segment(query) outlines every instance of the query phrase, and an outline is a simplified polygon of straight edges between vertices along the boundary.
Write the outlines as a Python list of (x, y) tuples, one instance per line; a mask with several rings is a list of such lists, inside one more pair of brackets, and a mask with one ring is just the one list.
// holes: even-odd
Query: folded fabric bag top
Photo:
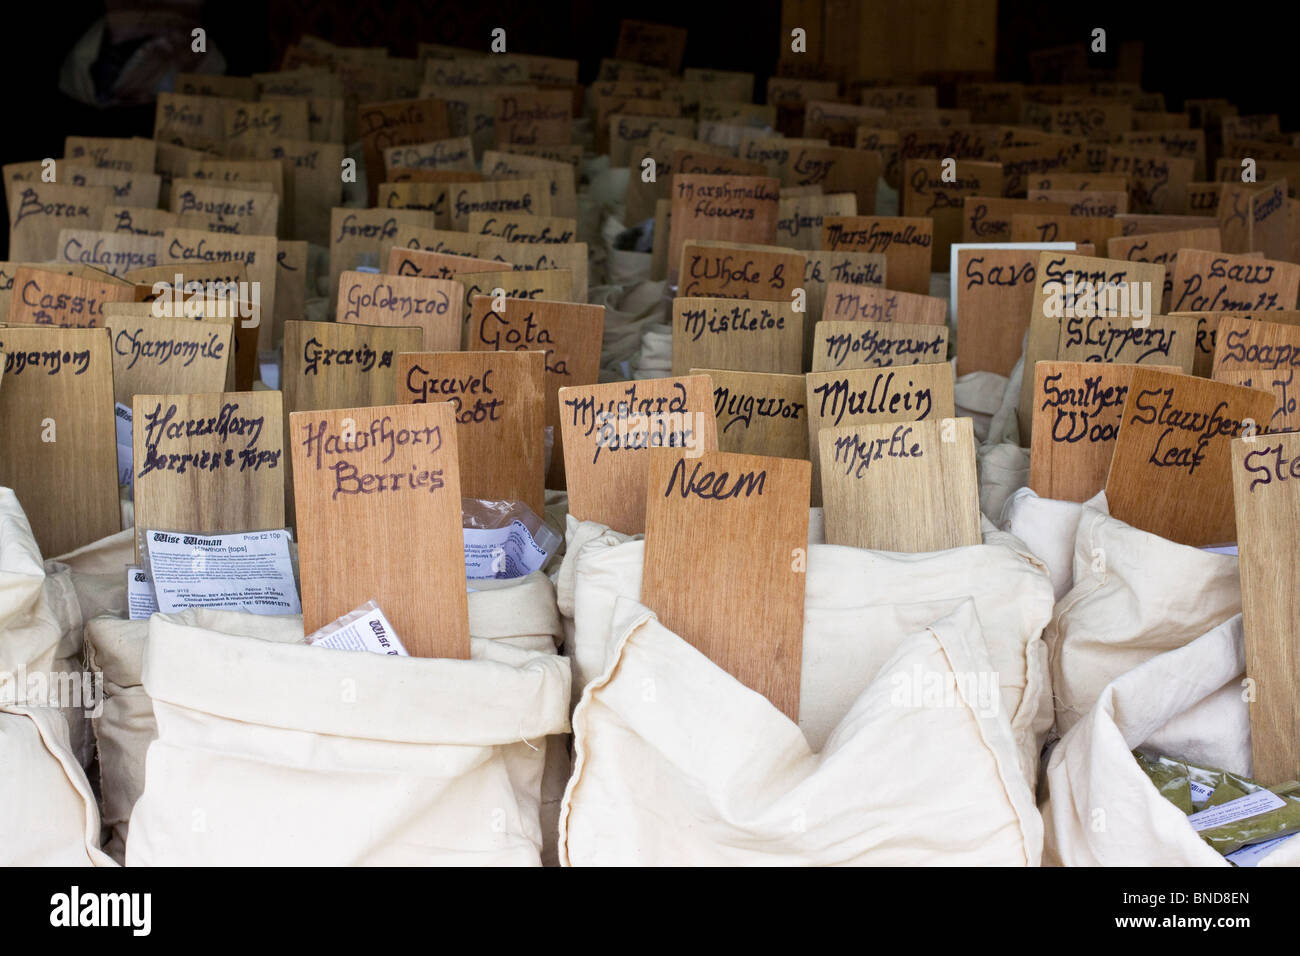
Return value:
[(1041, 822), (1020, 769), (1007, 716), (971, 690), (969, 676), (991, 671), (973, 604), (967, 601), (902, 642), (830, 734), (820, 753), (814, 753), (802, 732), (765, 698), (748, 689), (663, 625), (642, 604), (624, 598), (617, 601), (613, 630), (619, 635), (606, 671), (588, 685), (574, 714), (575, 766), (561, 812), (560, 861), (567, 865), (1038, 865), (1042, 841)]
[(153, 700), (158, 734), (147, 753), (145, 788), (131, 815), (126, 851), (127, 865), (317, 865), (394, 864), (538, 865), (542, 840), (537, 815), (547, 736), (568, 731), (569, 663), (561, 657), (488, 639), (472, 639), (470, 660), (404, 658), (303, 646), (301, 618), (193, 610), (150, 619), (142, 683)]

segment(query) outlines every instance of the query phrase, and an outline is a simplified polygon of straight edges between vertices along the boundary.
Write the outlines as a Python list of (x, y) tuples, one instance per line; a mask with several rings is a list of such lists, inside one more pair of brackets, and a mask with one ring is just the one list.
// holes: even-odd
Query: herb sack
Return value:
[(305, 646), (301, 618), (192, 610), (149, 619), (140, 679), (151, 700), (158, 731), (146, 754), (144, 788), (131, 813), (126, 843), (126, 865), (538, 865), (541, 861), (543, 780), (551, 737), (569, 732), (570, 663), (553, 652), (553, 636), (517, 633), (471, 640), (471, 660), (396, 657)]

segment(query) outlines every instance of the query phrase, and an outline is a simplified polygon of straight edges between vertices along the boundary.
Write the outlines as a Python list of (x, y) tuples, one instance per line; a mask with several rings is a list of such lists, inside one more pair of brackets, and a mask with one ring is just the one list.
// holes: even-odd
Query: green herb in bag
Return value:
[(1182, 763), (1163, 756), (1149, 756), (1138, 751), (1133, 751), (1134, 757), (1162, 795), (1186, 814), (1193, 813), (1192, 796), (1189, 786), (1187, 767)]
[[(1300, 784), (1291, 781), (1270, 789), (1261, 788), (1237, 798), (1191, 814), (1187, 819), (1206, 842), (1223, 855), (1229, 854), (1245, 846), (1300, 832)], [(1254, 784), (1239, 777), (1240, 782)]]

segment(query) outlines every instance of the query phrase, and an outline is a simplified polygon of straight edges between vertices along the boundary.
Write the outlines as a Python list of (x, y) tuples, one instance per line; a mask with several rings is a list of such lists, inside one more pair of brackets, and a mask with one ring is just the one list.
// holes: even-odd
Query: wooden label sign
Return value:
[(940, 298), (895, 291), (884, 288), (839, 282), (830, 282), (826, 290), (824, 308), (820, 318), (825, 321), (857, 321), (883, 323), (894, 322), (917, 325), (947, 325), (947, 302)]
[(1274, 400), (1269, 392), (1140, 368), (1133, 373), (1105, 491), (1111, 515), (1138, 528), (1180, 543), (1199, 547), (1234, 542), (1235, 530), (1229, 473), (1229, 441), (1241, 433), (1245, 419), (1257, 424), (1270, 420)]
[(383, 151), (385, 174), (389, 181), (393, 181), (392, 173), (398, 170), (413, 169), (455, 170), (474, 172), (475, 168), (472, 140), (466, 136), (422, 143), (391, 146)]
[(780, 169), (781, 184), (785, 186), (819, 185), (826, 194), (850, 193), (855, 196), (857, 213), (870, 216), (875, 210), (877, 183), (883, 171), (883, 162), (879, 153), (860, 149), (828, 146), (799, 146), (791, 149), (790, 156)]
[(246, 184), (251, 188), (235, 188), (214, 184), (208, 181), (178, 179), (173, 181), (170, 208), (178, 217), (178, 228), (217, 233), (252, 235), (276, 235), (280, 210), (280, 198), (268, 188), (264, 189), (252, 188), (260, 184)]
[(645, 531), (645, 491), (651, 447), (682, 448), (695, 455), (718, 450), (711, 383), (706, 375), (561, 388), (559, 398), (570, 512), (577, 520), (597, 521), (625, 534), (639, 534)]
[(176, 226), (178, 217), (169, 211), (158, 209), (145, 209), (111, 205), (105, 208), (101, 230), (115, 234), (121, 234), (161, 238), (165, 230)]
[(474, 213), (520, 216), (552, 216), (549, 181), (543, 179), (525, 179), (521, 180), (501, 180), (456, 184), (450, 191), (449, 213), (451, 229), (467, 231), (469, 227), (469, 217)]
[(99, 228), (105, 209), (113, 200), (111, 188), (42, 182), (38, 180), (8, 184), (6, 191), (10, 222), (9, 257), (11, 261), (43, 261), (56, 258), (58, 249), (58, 235), (64, 229), (92, 230)]
[(805, 256), (793, 250), (777, 249), (770, 251), (755, 248), (688, 242), (683, 246), (679, 277), (678, 295), (690, 297), (715, 297), (791, 302), (793, 289), (800, 287), (805, 267)]
[[(460, 275), (459, 280), (465, 289), (464, 313), (468, 316), (473, 298), (480, 295), (493, 296), (498, 289), (508, 298), (535, 300), (572, 301), (573, 276), (568, 270), (502, 270), (498, 271), (470, 272)], [(499, 267), (503, 263), (493, 263)]]
[(144, 534), (150, 530), (213, 533), (278, 529), (285, 527), (282, 393), (275, 391), (133, 396), (133, 454), (137, 561)]
[(690, 375), (708, 375), (712, 381), (718, 444), (720, 451), (743, 454), (765, 453), (780, 458), (808, 459), (809, 436), (806, 415), (805, 379), (802, 375), (750, 372), (733, 370), (692, 368)]
[(226, 103), (224, 111), (224, 139), (236, 140), (246, 137), (268, 136), (292, 139), (309, 139), (308, 105), (304, 99), (274, 99), (249, 103)]
[[(634, 158), (639, 160), (658, 132), (689, 138), (695, 129), (696, 121), (692, 118), (657, 116), (643, 116), (618, 113), (610, 118), (609, 139), (610, 143), (610, 166), (617, 168), (632, 166), (639, 170), (641, 164), (632, 162)], [(656, 166), (664, 165), (656, 159)], [(671, 158), (666, 158), (665, 163), (671, 162)]]
[(823, 314), (828, 286), (833, 282), (853, 285), (886, 286), (886, 256), (876, 253), (818, 250), (805, 253), (804, 288), (807, 296), (804, 326), (804, 369), (811, 367), (816, 320)]
[(779, 204), (779, 216), (777, 226), (777, 241), (788, 247), (805, 251), (817, 250), (820, 245), (823, 225), (827, 217), (855, 216), (859, 211), (856, 198), (852, 193), (839, 193), (830, 195), (788, 196), (788, 189), (783, 189), (783, 196)]
[(585, 302), (588, 297), (588, 245), (584, 243), (573, 243), (532, 245), (504, 240), (483, 238), (479, 243), (479, 253), (482, 257), (494, 260), (522, 271), (569, 271), (572, 275), (571, 299), (577, 302)]
[(1127, 318), (1106, 317), (1074, 318), (1063, 320), (1056, 356), (1062, 361), (1079, 362), (1113, 362), (1138, 365), (1171, 365), (1190, 375), (1194, 369), (1197, 322), (1190, 316), (1153, 316), (1143, 324)]
[(1179, 252), (1175, 266), (1171, 301), (1172, 311), (1214, 311), (1249, 312), (1276, 309), (1295, 310), (1300, 289), (1300, 265), (1242, 255), (1208, 252), (1185, 248)]
[(1124, 191), (1028, 189), (1027, 194), (1029, 201), (1050, 203), (1056, 205), (1064, 203), (1068, 207), (1066, 212), (1069, 216), (1087, 218), (1110, 218), (1128, 212), (1128, 193)]
[(513, 143), (529, 145), (568, 145), (572, 140), (573, 97), (568, 89), (511, 92), (498, 95), (495, 122), (496, 141), (498, 145)]
[[(549, 183), (553, 216), (576, 218), (578, 214), (575, 173), (573, 167), (566, 162), (535, 156), (524, 156), (511, 152), (490, 150), (484, 153), (482, 162), (484, 179), (545, 179)], [(516, 145), (511, 148), (527, 148)]]
[[(766, 697), (793, 722), (798, 720), (802, 655), (805, 577), (792, 558), (808, 546), (810, 470), (807, 461), (716, 452), (693, 458), (674, 448), (650, 451), (646, 496), (646, 538), (641, 600), (665, 625), (742, 683)], [(732, 559), (739, 549), (747, 556), (739, 565)], [(751, 598), (757, 593), (765, 596), (761, 603)]]
[(384, 270), (396, 273), (390, 266), (392, 249), (397, 248), (427, 251), (453, 255), (473, 257), (477, 255), (481, 239), (464, 232), (415, 226), (398, 226), (391, 243), (382, 244), (379, 261)]
[(1031, 177), (1027, 189), (1054, 191), (1081, 191), (1126, 192), (1128, 188), (1128, 177), (1122, 173), (1072, 173), (1056, 172)]
[(1135, 213), (1160, 214), (1182, 214), (1188, 212), (1188, 187), (1194, 178), (1195, 163), (1191, 158), (1181, 159), (1166, 156), (1110, 147), (1106, 151), (1106, 170), (1127, 176), (1129, 193), (1129, 208)]
[(1029, 248), (962, 248), (956, 248), (956, 271), (951, 278), (958, 332), (956, 350), (957, 376), (976, 371), (989, 371), (1008, 377), (1020, 357), (1034, 299), (1040, 250)]
[(174, 272), (186, 273), (191, 266), (216, 266), (218, 271), (235, 268), (242, 264), (248, 282), (256, 288), (262, 315), (269, 320), (257, 325), (259, 350), (274, 349), (274, 324), (271, 320), (275, 312), (278, 247), (275, 236), (243, 236), (214, 234), (195, 230), (169, 229), (164, 233), (164, 252), (170, 261), (178, 265)]
[(891, 552), (924, 553), (982, 544), (972, 420), (964, 418), (881, 424), (861, 424), (823, 430), (820, 436), (821, 477), (827, 543)]
[(1297, 597), (1300, 593), (1300, 573), (1292, 534), (1300, 518), (1300, 455), (1300, 435), (1292, 434), (1236, 439), (1231, 445), (1232, 468), (1242, 601), (1247, 676), (1254, 682), (1256, 692), (1250, 702), (1251, 741), (1254, 779), (1269, 786), (1295, 779), (1300, 770), (1300, 644), (1296, 636)]
[(674, 175), (672, 185), (669, 260), (669, 283), (676, 283), (685, 243), (692, 239), (715, 239), (762, 244), (774, 244), (779, 210), (780, 182), (771, 177)]
[(951, 418), (955, 413), (954, 383), (950, 367), (944, 363), (880, 369), (854, 369), (832, 372), (811, 372), (805, 378), (810, 457), (813, 463), (813, 505), (821, 504), (820, 463), (818, 436), (823, 429), (852, 425)]
[(138, 138), (113, 138), (66, 136), (63, 156), (69, 160), (86, 160), (97, 166), (131, 172), (154, 172), (156, 149), (155, 141)]
[(1015, 213), (1012, 217), (1011, 241), (1034, 243), (1059, 242), (1089, 243), (1104, 250), (1106, 241), (1122, 234), (1123, 228), (1121, 221), (1114, 218), (1089, 217), (1069, 215), (1030, 215)]
[(135, 234), (129, 231), (117, 232), (86, 230), (62, 230), (59, 235), (57, 260), (91, 266), (115, 276), (121, 276), (128, 270), (156, 266), (162, 259), (162, 235), (156, 237)]
[(307, 634), (369, 601), (376, 601), (413, 657), (470, 658), (460, 479), (454, 422), (450, 403), (354, 407), (290, 414), (290, 441), (292, 452), (304, 623)]
[(505, 239), (510, 242), (530, 245), (572, 243), (576, 240), (577, 224), (575, 219), (560, 217), (520, 215), (499, 215), (491, 213), (473, 213), (468, 218), (467, 230), (471, 235)]
[[(1034, 424), (1032, 441), (1029, 486), (1042, 497), (1071, 501), (1086, 501), (1104, 488), (1129, 387), (1137, 365), (1059, 361), (1037, 363), (1035, 370)], [(1155, 365), (1156, 369), (1177, 374), (1181, 369)]]
[(11, 325), (32, 324), (70, 328), (90, 328), (104, 326), (104, 305), (111, 302), (127, 302), (135, 300), (135, 288), (106, 276), (103, 280), (70, 275), (37, 267), (20, 266), (15, 272), (8, 321)]
[(162, 317), (233, 323), (234, 333), (233, 355), (234, 379), (233, 391), (250, 391), (257, 376), (258, 337), (262, 324), (263, 307), (260, 303), (242, 295), (239, 291), (247, 281), (247, 271), (241, 261), (219, 262), (178, 263), (131, 271), (124, 277), (136, 285), (149, 287), (151, 300), (141, 303), (108, 303), (105, 307), (105, 317), (117, 315), (139, 318), (157, 315)]
[(929, 293), (932, 250), (934, 243), (933, 219), (925, 218), (858, 216), (854, 217), (826, 217), (823, 227), (822, 248), (837, 251), (883, 254), (886, 258), (889, 287), (901, 291), (924, 295)]
[(124, 205), (145, 208), (158, 207), (161, 187), (161, 177), (155, 174), (126, 172), (68, 162), (62, 167), (66, 177), (63, 181), (75, 186), (110, 187), (112, 194), (112, 202)]
[(1268, 312), (1258, 313), (1256, 319), (1226, 315), (1219, 322), (1213, 366), (1213, 377), (1218, 380), (1221, 372), (1249, 369), (1267, 370), (1300, 368), (1300, 326), (1268, 321)]
[(381, 247), (395, 241), (398, 228), (404, 226), (436, 227), (436, 217), (432, 211), (397, 209), (368, 209), (334, 208), (331, 213), (330, 238), (330, 279), (331, 309), (336, 308), (339, 279), (344, 271), (353, 270), (359, 265), (383, 267), (378, 257)]
[(947, 326), (926, 325), (891, 322), (845, 321), (823, 321), (816, 323), (812, 367), (815, 372), (862, 368), (877, 368), (889, 366), (946, 363), (948, 338)]
[(973, 196), (998, 196), (1004, 190), (1001, 164), (959, 160), (954, 163), (955, 173), (945, 174), (944, 160), (906, 159), (904, 163), (902, 201), (901, 209), (905, 217), (932, 219), (933, 236), (931, 270), (941, 271), (948, 265), (951, 243), (962, 241), (965, 197)]
[(539, 516), (544, 515), (544, 353), (537, 351), (507, 352), (482, 352), (438, 351), (399, 354), (396, 379), (399, 404), (445, 402), (452, 405), (461, 474), (461, 493), (466, 497), (492, 500), (523, 501)]
[(233, 338), (233, 320), (198, 322), (184, 318), (132, 317), (110, 314), (103, 321), (111, 336), (115, 402), (130, 406), (134, 394), (169, 394), (221, 392), (234, 387)]
[(1217, 374), (1214, 380), (1241, 387), (1270, 391), (1274, 400), (1274, 413), (1267, 423), (1258, 423), (1258, 431), (1262, 433), (1292, 432), (1300, 430), (1300, 402), (1297, 397), (1300, 387), (1293, 367), (1280, 367), (1275, 369), (1250, 368), (1224, 369)]
[(810, 101), (805, 105), (802, 135), (806, 138), (824, 138), (833, 146), (852, 147), (855, 142), (857, 128), (861, 126), (876, 126), (887, 115), (885, 110), (830, 101)]
[(344, 148), (340, 143), (262, 138), (230, 144), (230, 155), (265, 160), (274, 160), (283, 163), (286, 180), (286, 202), (295, 237), (323, 245), (329, 245), (331, 210), (340, 204), (342, 188), (339, 172), (344, 155)]
[(625, 19), (621, 21), (615, 56), (617, 60), (630, 61), (648, 66), (662, 68), (671, 73), (679, 73), (687, 39), (687, 29), (636, 20)]
[(388, 256), (385, 274), (391, 275), (441, 279), (452, 279), (464, 273), (498, 270), (501, 263), (490, 259), (465, 255), (428, 251), (405, 246), (393, 245)]
[(968, 196), (964, 199), (961, 243), (1005, 243), (1011, 241), (1012, 218), (1016, 213), (1036, 215), (1047, 213), (1054, 214), (1068, 214), (1069, 206), (1064, 203), (1053, 203), (1023, 199), (977, 196)]
[(605, 311), (604, 306), (562, 302), (506, 298), (500, 310), (494, 310), (492, 296), (476, 296), (472, 301), (467, 345), (469, 350), (543, 351), (545, 367), (545, 424), (552, 428), (553, 449), (546, 487), (565, 488), (558, 390), (563, 387), (595, 384), (598, 380)]
[(1155, 233), (1126, 235), (1108, 240), (1105, 248), (1108, 258), (1161, 263), (1167, 269), (1160, 312), (1172, 311), (1171, 298), (1178, 250), (1182, 248), (1220, 252), (1221, 238), (1218, 227), (1210, 228), (1169, 231)]
[(396, 376), (398, 353), (420, 351), (423, 347), (423, 329), (414, 326), (400, 327), (290, 320), (285, 326), (281, 381), (287, 412), (335, 408), (357, 401), (375, 405), (395, 404), (397, 395)]
[(692, 367), (728, 368), (747, 371), (797, 374), (802, 370), (803, 326), (804, 315), (795, 311), (791, 303), (784, 302), (708, 297), (678, 297), (673, 300), (672, 369), (674, 375), (682, 375)]
[[(372, 204), (376, 201), (378, 185), (384, 180), (384, 153), (388, 148), (401, 145), (427, 143), (450, 138), (452, 134), (448, 123), (447, 103), (434, 99), (408, 99), (363, 104), (357, 107), (357, 121), (369, 189), (369, 199)], [(308, 139), (306, 132), (302, 136), (293, 138)]]
[(108, 332), (103, 329), (64, 329), (25, 327), (0, 328), (0, 354), (4, 355), (0, 386), (0, 434), (4, 441), (4, 453), (0, 455), (0, 486), (13, 489), (25, 512), (41, 554), (52, 558), (121, 531), (113, 410), (113, 375)]
[[(1118, 318), (1137, 317), (1145, 310), (1148, 318), (1163, 286), (1164, 266), (1153, 263), (1132, 263), (1057, 252), (1042, 252), (1039, 257), (1035, 290), (1025, 350), (1024, 369), (1032, 369), (1037, 362), (1057, 359), (1062, 326), (1066, 320), (1112, 314)], [(1019, 406), (1019, 423), (1022, 446), (1029, 446), (1032, 418), (1033, 375), (1024, 375)]]
[(423, 331), (424, 350), (435, 351), (455, 350), (460, 347), (464, 298), (464, 287), (457, 281), (398, 275), (354, 272), (344, 272), (340, 278), (337, 322), (392, 326), (419, 326)]

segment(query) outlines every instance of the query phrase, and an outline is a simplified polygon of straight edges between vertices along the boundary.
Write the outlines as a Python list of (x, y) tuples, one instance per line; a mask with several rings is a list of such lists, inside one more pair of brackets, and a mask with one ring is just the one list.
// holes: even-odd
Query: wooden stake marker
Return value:
[(1269, 392), (1140, 368), (1132, 376), (1106, 487), (1107, 499), (1111, 515), (1134, 526), (1182, 544), (1202, 546), (1234, 542), (1235, 526), (1230, 493), (1229, 441), (1241, 433), (1246, 418), (1258, 426), (1271, 418), (1274, 400)]
[[(1131, 312), (1138, 301), (1150, 308), (1163, 289), (1164, 268), (1161, 264), (1126, 262), (1055, 252), (1042, 252), (1039, 257), (1035, 290), (1025, 351), (1025, 369), (1031, 369), (1040, 361), (1051, 361), (1057, 358), (1063, 323), (1069, 319), (1097, 315), (1096, 296), (1103, 289), (1128, 290), (1128, 301), (1117, 300), (1116, 310), (1127, 306)], [(1019, 423), (1022, 446), (1029, 446), (1032, 423), (1033, 374), (1026, 374), (1022, 384), (1019, 408)], [(1107, 310), (1111, 308), (1110, 292), (1103, 292), (1101, 305)]]
[(211, 533), (269, 530), (285, 527), (283, 415), (282, 396), (277, 390), (241, 393), (135, 395), (133, 402), (133, 444), (137, 561), (145, 532), (152, 530)]
[(346, 408), (290, 414), (290, 442), (293, 460), (304, 626), (308, 634), (370, 600), (377, 601), (412, 657), (469, 658), (469, 638), (459, 465), (451, 404), (441, 403)]
[(775, 457), (809, 459), (809, 433), (806, 418), (806, 389), (804, 375), (747, 372), (734, 370), (691, 368), (690, 375), (708, 375), (712, 381), (719, 451), (753, 455), (761, 451)]
[(832, 282), (827, 286), (824, 307), (819, 320), (842, 322), (857, 321), (879, 323), (944, 326), (947, 320), (947, 303), (944, 299), (896, 291), (883, 288), (838, 282)]
[(835, 372), (812, 372), (805, 377), (810, 456), (813, 464), (813, 505), (821, 502), (819, 434), (824, 429), (844, 426), (951, 418), (955, 415), (954, 384), (950, 366), (945, 363), (881, 369), (858, 369)]
[(218, 392), (234, 389), (233, 320), (198, 323), (185, 318), (137, 318), (109, 315), (104, 320), (111, 337), (115, 402), (130, 406), (134, 394), (173, 394)]
[(854, 217), (825, 217), (823, 225), (822, 248), (834, 251), (880, 253), (886, 256), (889, 288), (925, 296), (929, 292), (932, 250), (935, 240), (933, 219), (918, 217), (893, 217), (858, 216)]
[(941, 420), (886, 424), (865, 424), (822, 430), (819, 439), (827, 543), (894, 552), (915, 553), (939, 551), (982, 543), (972, 421), (968, 418), (946, 418)]
[[(799, 711), (805, 573), (800, 560), (808, 540), (810, 471), (807, 461), (712, 452), (694, 458), (677, 449), (650, 449), (647, 473), (645, 564), (641, 600), (668, 627), (745, 685), (763, 695), (796, 723)], [(737, 563), (735, 556), (743, 552), (746, 560)]]
[(711, 381), (705, 375), (561, 388), (559, 398), (570, 512), (578, 520), (594, 520), (628, 535), (645, 531), (645, 490), (649, 450), (653, 447), (684, 448), (694, 454), (718, 450)]
[(795, 312), (791, 303), (722, 298), (678, 298), (673, 300), (672, 368), (674, 376), (684, 374), (691, 367), (733, 368), (746, 371), (797, 374), (802, 370), (803, 314)]
[(888, 366), (946, 363), (948, 338), (947, 326), (905, 324), (898, 322), (824, 321), (816, 323), (812, 368), (814, 372), (859, 368), (876, 368)]
[(12, 488), (22, 505), (43, 557), (55, 557), (121, 530), (114, 431), (112, 362), (108, 331), (101, 329), (82, 330), (24, 326), (0, 328), (0, 353), (4, 353), (3, 373), (0, 377), (0, 433), (4, 443), (0, 461), (0, 486)]
[(372, 325), (403, 326), (416, 325), (423, 329), (425, 350), (458, 350), (461, 343), (464, 288), (460, 282), (440, 279), (356, 272), (345, 272), (340, 276), (338, 322)]
[[(1062, 361), (1037, 363), (1036, 369), (1033, 430), (1029, 486), (1042, 497), (1072, 501), (1086, 501), (1105, 487), (1126, 397), (1137, 365)], [(1149, 367), (1176, 374), (1183, 370), (1168, 366)]]
[(805, 256), (793, 250), (764, 250), (688, 242), (683, 246), (678, 295), (685, 297), (699, 297), (712, 296), (731, 299), (753, 299), (790, 303), (794, 289), (800, 286), (805, 267)]
[(561, 422), (558, 392), (561, 387), (596, 384), (598, 380), (605, 311), (603, 306), (540, 300), (506, 299), (501, 310), (494, 310), (492, 296), (475, 296), (472, 303), (467, 344), (469, 350), (543, 351), (545, 358), (545, 424), (552, 428), (553, 445), (547, 488), (566, 488)]
[(453, 408), (460, 464), (462, 493), (464, 497), (525, 502), (538, 516), (544, 515), (544, 380), (545, 354), (540, 351), (508, 352), (473, 352), (447, 351), (404, 353), (398, 356), (396, 381), (399, 404), (449, 402)]
[(1247, 676), (1256, 689), (1249, 706), (1254, 778), (1267, 787), (1300, 777), (1300, 643), (1294, 626), (1300, 611), (1300, 560), (1293, 540), (1300, 520), (1300, 466), (1300, 433), (1234, 439), (1231, 446), (1232, 474), (1239, 553)]

